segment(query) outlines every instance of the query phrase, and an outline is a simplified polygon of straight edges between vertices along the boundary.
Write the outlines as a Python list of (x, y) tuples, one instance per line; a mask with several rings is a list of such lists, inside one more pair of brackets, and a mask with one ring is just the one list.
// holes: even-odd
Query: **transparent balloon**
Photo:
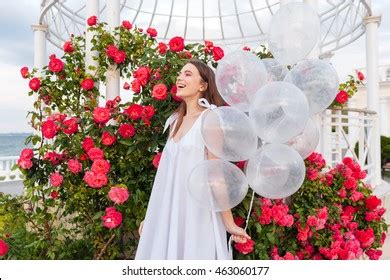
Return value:
[(262, 88), (256, 93), (256, 97), (250, 108), (249, 116), (252, 121), (256, 134), (267, 143), (285, 143), (293, 137), (302, 132), (306, 125), (309, 115), (308, 103), (306, 98), (302, 91), (292, 84), (284, 82), (271, 82)]
[(320, 32), (320, 19), (316, 12), (311, 8), (309, 4), (303, 3), (290, 3), (280, 7), (280, 8), (273, 16), (270, 23), (270, 27), (268, 33), (268, 42), (270, 51), (277, 60), (284, 65), (292, 65), (305, 58), (312, 50), (319, 40)]
[(309, 103), (310, 115), (313, 115), (326, 109), (333, 101), (338, 93), (339, 81), (337, 73), (335, 69), (329, 63), (319, 59), (308, 59), (300, 62), (293, 68), (285, 78), (285, 81), (293, 84), (300, 88), (306, 96)]
[(287, 67), (279, 63), (276, 59), (271, 58), (267, 58), (261, 60), (265, 66), (267, 71), (268, 76), (268, 80), (269, 82), (276, 81), (283, 81), (288, 72), (288, 71)]
[(216, 84), (219, 92), (224, 100), (230, 105), (244, 112), (248, 112), (251, 101), (257, 90), (267, 83), (267, 72), (265, 67), (259, 58), (254, 54), (248, 51), (238, 50), (227, 55), (220, 61), (216, 70)]
[(319, 131), (316, 122), (311, 118), (310, 117), (303, 132), (288, 141), (286, 144), (287, 145), (291, 147), (299, 153), (303, 159), (307, 158), (312, 152), (314, 152), (319, 142)]
[(304, 180), (306, 171), (303, 159), (295, 150), (283, 144), (267, 144), (262, 149), (258, 150), (254, 157), (249, 160), (246, 169), (246, 174), (251, 188), (259, 195), (267, 198), (276, 199), (285, 198), (295, 193), (301, 186)]
[(258, 139), (255, 133), (251, 122), (248, 116), (243, 112), (235, 108), (226, 106), (222, 106), (204, 113), (201, 124), (201, 131), (204, 142), (209, 151), (216, 156), (228, 161), (241, 161), (249, 159), (253, 155), (257, 148)]
[(201, 161), (191, 172), (189, 178), (188, 190), (190, 195), (200, 207), (217, 212), (229, 210), (239, 204), (245, 197), (248, 191), (248, 182), (244, 173), (235, 165), (229, 162), (219, 159)]

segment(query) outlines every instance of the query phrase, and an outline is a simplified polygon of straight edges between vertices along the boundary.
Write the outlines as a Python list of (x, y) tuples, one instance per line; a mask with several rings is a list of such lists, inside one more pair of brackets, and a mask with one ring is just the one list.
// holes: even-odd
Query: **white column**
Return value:
[[(87, 22), (85, 22), (86, 26), (86, 41), (85, 46), (86, 50), (85, 55), (85, 63), (86, 73), (94, 77), (96, 73), (96, 70), (98, 66), (98, 61), (94, 60), (93, 57), (97, 57), (98, 56), (98, 52), (96, 50), (92, 51), (91, 49), (93, 46), (91, 42), (92, 39), (94, 35), (94, 32), (88, 30), (88, 26)], [(95, 16), (99, 17), (99, 0), (86, 0), (86, 19), (87, 19), (91, 16)], [(90, 67), (94, 67), (95, 69), (94, 70), (90, 69)]]
[(39, 69), (39, 73), (46, 64), (47, 55), (46, 50), (46, 37), (45, 37), (47, 30), (47, 26), (45, 25), (41, 25), (37, 24), (39, 25), (33, 25), (31, 26), (34, 33), (34, 68), (35, 68)]
[[(111, 100), (120, 95), (120, 73), (115, 64), (114, 64), (109, 67), (107, 72), (106, 79), (106, 100)], [(114, 31), (114, 28), (120, 25), (120, 0), (107, 0), (106, 3), (107, 21), (110, 31)]]
[(381, 124), (381, 135), (385, 136), (390, 137), (390, 124), (388, 120), (390, 115), (390, 96), (385, 96), (380, 99), (380, 108), (381, 116), (380, 114)]
[(379, 92), (379, 84), (378, 61), (378, 28), (381, 21), (381, 16), (369, 16), (364, 19), (366, 30), (366, 65), (367, 73), (366, 71), (367, 85), (367, 109), (377, 112), (377, 118), (372, 133), (370, 146), (371, 152), (370, 150), (371, 158), (369, 164), (372, 163), (374, 166), (373, 170), (374, 174), (372, 184), (377, 185), (381, 183), (381, 168), (380, 145), (380, 115)]

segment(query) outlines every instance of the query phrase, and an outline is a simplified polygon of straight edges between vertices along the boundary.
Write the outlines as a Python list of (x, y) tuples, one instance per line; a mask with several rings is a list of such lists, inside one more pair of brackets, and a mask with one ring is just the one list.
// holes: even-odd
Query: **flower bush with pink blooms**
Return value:
[[(29, 80), (29, 95), (34, 97), (34, 111), (29, 113), (30, 123), (38, 132), (27, 139), (27, 143), (32, 143), (35, 148), (23, 150), (17, 163), (24, 176), (25, 194), (17, 199), (1, 195), (0, 212), (4, 210), (8, 218), (0, 217), (0, 258), (19, 259), (116, 259), (133, 258), (138, 241), (138, 226), (144, 217), (155, 173), (167, 135), (161, 134), (165, 121), (178, 105), (180, 98), (176, 97), (176, 76), (188, 58), (195, 57), (215, 67), (224, 54), (223, 50), (209, 42), (202, 44), (185, 44), (184, 39), (178, 36), (165, 43), (156, 41), (157, 29), (149, 28), (145, 31), (125, 21), (110, 34), (107, 24), (92, 16), (87, 20), (90, 30), (95, 32), (92, 44), (97, 53), (98, 67), (89, 67), (96, 75), (89, 75), (84, 66), (85, 48), (85, 37), (73, 36), (63, 45), (63, 56), (50, 55), (48, 65), (40, 72), (22, 67), (21, 77)], [(99, 83), (105, 83), (107, 70), (113, 67), (119, 69), (124, 95), (132, 96), (131, 102), (122, 102), (120, 97), (103, 101), (104, 93), (99, 91)], [(13, 225), (16, 220), (20, 226)]]
[[(248, 233), (254, 238), (246, 244), (235, 244), (235, 258), (240, 259), (274, 259), (278, 260), (289, 259), (331, 259), (348, 260), (366, 257), (373, 260), (380, 258), (382, 253), (381, 249), (386, 238), (387, 226), (383, 217), (385, 210), (380, 199), (374, 195), (370, 186), (362, 181), (367, 175), (352, 158), (344, 158), (343, 162), (332, 168), (326, 167), (325, 161), (319, 153), (313, 153), (305, 160), (307, 171), (306, 178), (302, 187), (293, 195), (287, 199), (281, 200), (272, 200), (256, 196), (248, 225)], [(249, 202), (247, 199), (242, 206), (236, 210), (236, 223), (243, 225), (245, 221), (244, 219), (249, 207)]]

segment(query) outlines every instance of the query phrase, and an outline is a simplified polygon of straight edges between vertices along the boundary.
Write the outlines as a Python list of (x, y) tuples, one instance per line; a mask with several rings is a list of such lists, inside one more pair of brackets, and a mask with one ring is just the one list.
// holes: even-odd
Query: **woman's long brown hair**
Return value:
[[(196, 67), (200, 74), (202, 82), (206, 82), (208, 86), (206, 90), (202, 92), (201, 98), (205, 98), (209, 103), (217, 106), (221, 106), (225, 105), (225, 101), (222, 98), (218, 91), (215, 80), (215, 75), (212, 69), (208, 65), (201, 61), (196, 59), (191, 59), (186, 62), (190, 63)], [(186, 113), (186, 104), (183, 100), (178, 108), (174, 112), (179, 114), (178, 115), (174, 131), (173, 132), (172, 137), (175, 136), (183, 121), (183, 118)]]

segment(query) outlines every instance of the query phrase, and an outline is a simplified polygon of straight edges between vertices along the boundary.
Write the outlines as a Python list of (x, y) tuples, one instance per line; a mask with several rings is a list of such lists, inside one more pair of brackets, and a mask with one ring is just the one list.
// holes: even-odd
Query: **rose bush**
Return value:
[(364, 83), (365, 77), (363, 73), (359, 71), (356, 72), (356, 77), (351, 75), (349, 75), (349, 79), (345, 82), (340, 84), (339, 87), (339, 91), (335, 99), (329, 107), (330, 108), (342, 108), (346, 105), (348, 100), (358, 91), (357, 87), (358, 85), (362, 85)]

